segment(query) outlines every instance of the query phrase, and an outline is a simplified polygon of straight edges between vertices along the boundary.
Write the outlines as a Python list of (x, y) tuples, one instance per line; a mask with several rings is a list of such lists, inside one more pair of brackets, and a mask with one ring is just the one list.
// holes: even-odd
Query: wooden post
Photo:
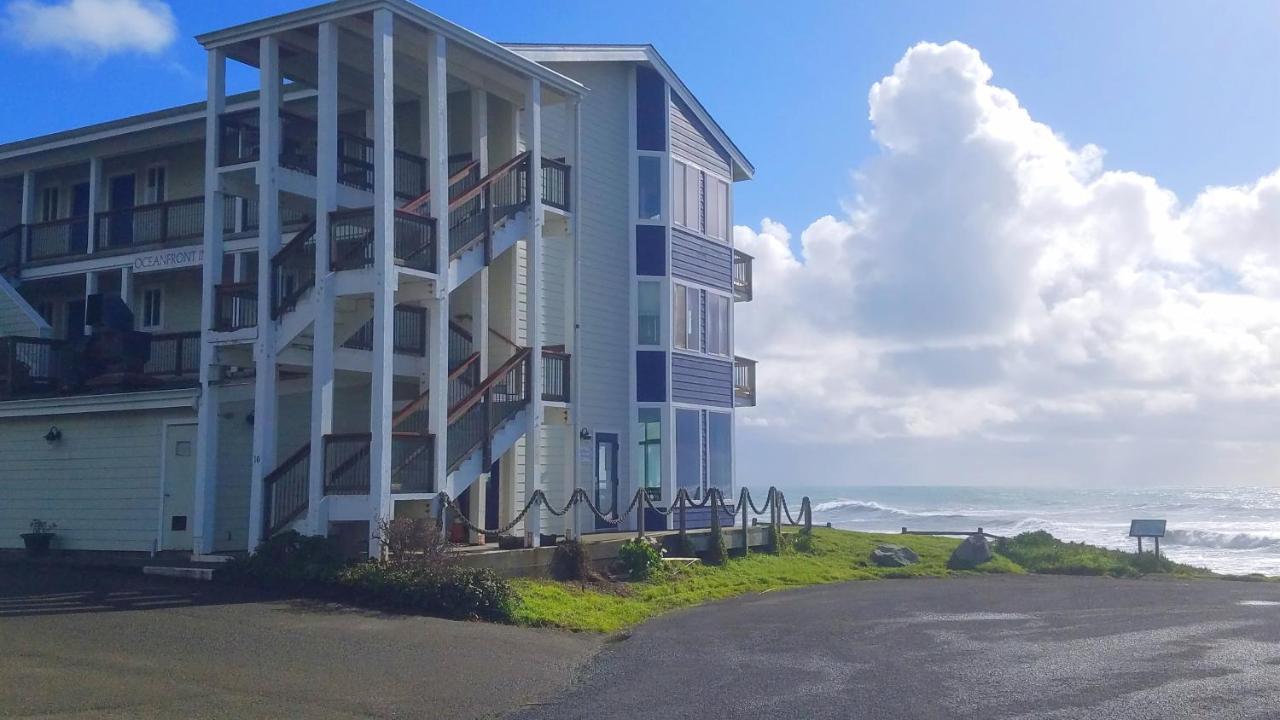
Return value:
[(749, 548), (749, 521), (750, 503), (748, 499), (748, 490), (744, 487), (740, 494), (740, 503), (742, 506), (742, 522), (743, 544), (743, 553), (744, 557), (748, 554)]
[(636, 505), (637, 517), (637, 532), (636, 537), (637, 541), (643, 541), (645, 537), (644, 494), (644, 488), (638, 488), (633, 501)]
[(1160, 553), (1159, 536), (1156, 536), (1152, 539), (1154, 540), (1155, 548), (1154, 552), (1157, 558), (1160, 558)]
[(1143, 551), (1142, 541), (1142, 537), (1138, 536), (1137, 540), (1138, 544), (1138, 554), (1141, 554)]
[[(805, 517), (804, 522), (804, 530), (805, 534), (811, 534), (812, 528), (812, 510), (811, 503), (808, 497), (806, 495), (802, 500), (802, 511)], [(905, 534), (906, 527), (904, 527), (903, 529)]]
[[(682, 551), (688, 547), (686, 516), (687, 494), (682, 488), (677, 494), (679, 533), (680, 543)], [(11, 379), (13, 374), (10, 374)]]
[(781, 492), (772, 486), (770, 489), (770, 498), (772, 502), (772, 530), (773, 536), (771, 540), (774, 547), (775, 552), (780, 551), (782, 546), (781, 537), (782, 514), (781, 505)]

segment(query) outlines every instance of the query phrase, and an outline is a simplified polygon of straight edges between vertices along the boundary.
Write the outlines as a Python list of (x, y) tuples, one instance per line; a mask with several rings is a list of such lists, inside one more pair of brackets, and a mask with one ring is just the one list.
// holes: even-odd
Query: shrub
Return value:
[(813, 554), (815, 551), (814, 538), (811, 532), (802, 531), (796, 536), (794, 541), (791, 545), (791, 549), (797, 552), (805, 554)]
[(458, 619), (510, 620), (517, 598), (510, 583), (490, 570), (455, 566), (431, 566), (416, 563), (396, 564), (375, 561), (352, 565), (341, 572), (336, 579), (337, 585), (350, 592), (354, 601), (378, 606), (409, 610)]
[(321, 536), (306, 536), (291, 530), (271, 537), (260, 543), (254, 553), (245, 558), (238, 558), (225, 564), (218, 572), (220, 578), (286, 589), (294, 589), (332, 581), (345, 564), (341, 549), (335, 540)]
[(580, 581), (594, 579), (595, 575), (590, 566), (590, 559), (583, 545), (576, 541), (567, 541), (556, 546), (551, 563), (551, 574), (554, 579), (564, 581)]
[(618, 559), (632, 579), (641, 580), (648, 578), (657, 569), (661, 568), (663, 564), (662, 558), (663, 554), (656, 542), (646, 539), (632, 539), (625, 542), (619, 550)]
[(427, 518), (397, 519), (379, 521), (378, 536), (385, 557), (392, 563), (420, 563), (435, 566), (452, 564), (456, 559), (455, 548), (448, 540), (438, 523), (434, 519)]
[(1082, 543), (1061, 541), (1045, 531), (1033, 531), (998, 541), (994, 549), (1031, 572), (1047, 574), (1084, 575), (1105, 575), (1117, 577), (1132, 577), (1148, 574), (1167, 573), (1192, 574), (1208, 572), (1177, 563), (1151, 553), (1137, 554), (1093, 546)]

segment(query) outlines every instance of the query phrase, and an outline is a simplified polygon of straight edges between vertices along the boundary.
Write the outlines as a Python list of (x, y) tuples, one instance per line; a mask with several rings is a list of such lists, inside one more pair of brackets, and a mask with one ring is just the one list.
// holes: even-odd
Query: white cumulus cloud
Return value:
[(36, 0), (14, 0), (6, 6), (4, 24), (9, 35), (27, 48), (60, 50), (77, 56), (99, 57), (124, 52), (160, 53), (169, 47), (177, 37), (177, 23), (170, 6), (162, 0), (62, 0), (54, 2), (40, 2)]
[(738, 349), (759, 359), (760, 406), (741, 430), (812, 443), (890, 443), (946, 439), (950, 452), (963, 442), (1036, 443), (1060, 455), (1079, 452), (1078, 443), (1121, 442), (1153, 449), (1171, 442), (1230, 448), (1236, 473), (1240, 446), (1254, 448), (1271, 463), (1280, 454), (1280, 277), (1280, 170), (1246, 186), (1208, 188), (1187, 205), (1149, 176), (1105, 168), (1101, 148), (1073, 145), (1031, 116), (1013, 93), (992, 83), (994, 73), (974, 48), (954, 43), (915, 45), (869, 93), (869, 116), (881, 153), (856, 171), (856, 193), (844, 217), (822, 216), (798, 234), (767, 218), (757, 228), (735, 227), (735, 241), (755, 258), (755, 301), (738, 307)]

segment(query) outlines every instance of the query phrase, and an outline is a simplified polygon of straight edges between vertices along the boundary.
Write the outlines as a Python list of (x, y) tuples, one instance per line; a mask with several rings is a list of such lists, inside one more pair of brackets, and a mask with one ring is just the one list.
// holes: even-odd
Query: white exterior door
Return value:
[(161, 550), (191, 550), (193, 546), (192, 534), (197, 425), (193, 424), (166, 425), (164, 435), (163, 491), (161, 526)]

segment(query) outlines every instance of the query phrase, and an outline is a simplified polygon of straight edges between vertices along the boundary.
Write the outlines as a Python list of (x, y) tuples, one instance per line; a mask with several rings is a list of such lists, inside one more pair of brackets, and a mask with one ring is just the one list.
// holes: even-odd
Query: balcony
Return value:
[(747, 302), (752, 300), (753, 295), (752, 256), (734, 248), (733, 255), (733, 275), (732, 279), (735, 301)]
[(147, 356), (136, 358), (140, 364), (125, 372), (109, 372), (112, 382), (106, 386), (101, 381), (109, 375), (91, 375), (89, 368), (102, 361), (94, 349), (73, 341), (15, 336), (0, 337), (0, 399), (69, 395), (95, 390), (147, 390), (175, 386), (189, 386), (199, 379), (200, 332), (189, 332), (143, 335), (147, 340)]
[(214, 297), (214, 325), (212, 329), (217, 332), (231, 332), (257, 326), (258, 316), (258, 301), (257, 284), (253, 282), (222, 284), (215, 286)]
[(561, 347), (544, 348), (542, 353), (543, 363), (543, 372), (542, 397), (544, 401), (566, 403), (570, 401), (571, 376), (570, 355)]
[(204, 200), (202, 196), (101, 212), (95, 215), (95, 252), (146, 245), (187, 244), (197, 243), (203, 239), (204, 217)]
[(734, 361), (734, 384), (735, 406), (744, 407), (752, 407), (756, 405), (756, 361), (745, 357), (735, 356)]

